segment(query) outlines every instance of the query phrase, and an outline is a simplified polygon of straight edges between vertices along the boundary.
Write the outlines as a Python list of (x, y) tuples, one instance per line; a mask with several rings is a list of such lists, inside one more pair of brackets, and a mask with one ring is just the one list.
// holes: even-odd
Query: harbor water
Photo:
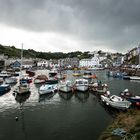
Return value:
[[(100, 100), (98, 96), (91, 91), (84, 93), (74, 92), (76, 93), (67, 93), (69, 94), (58, 92), (44, 96), (39, 97), (38, 91), (39, 85), (37, 86), (31, 83), (31, 93), (23, 96), (16, 96), (12, 93), (16, 85), (12, 87), (11, 91), (1, 96), (0, 97), (0, 125), (1, 123), (0, 132), (0, 140), (78, 140), (76, 139), (83, 140), (97, 140), (100, 135), (106, 128), (113, 118), (116, 112), (109, 109), (102, 105)], [(140, 85), (139, 81), (133, 81), (118, 79), (111, 78), (107, 77), (105, 71), (97, 71), (95, 73), (100, 80), (104, 83), (107, 83), (111, 94), (119, 94), (123, 90), (127, 88), (132, 92), (136, 94), (140, 94)], [(71, 77), (72, 71), (67, 71), (67, 77), (74, 81), (75, 77)]]

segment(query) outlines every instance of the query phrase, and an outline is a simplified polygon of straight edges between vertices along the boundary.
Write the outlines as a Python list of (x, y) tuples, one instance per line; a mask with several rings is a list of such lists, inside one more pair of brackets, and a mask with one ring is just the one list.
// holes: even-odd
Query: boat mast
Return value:
[(139, 66), (140, 64), (140, 44), (138, 50), (139, 48)]
[(23, 58), (23, 44), (22, 42), (21, 49), (21, 70), (22, 72), (22, 68)]
[(60, 58), (60, 61), (59, 70), (61, 76), (61, 60)]

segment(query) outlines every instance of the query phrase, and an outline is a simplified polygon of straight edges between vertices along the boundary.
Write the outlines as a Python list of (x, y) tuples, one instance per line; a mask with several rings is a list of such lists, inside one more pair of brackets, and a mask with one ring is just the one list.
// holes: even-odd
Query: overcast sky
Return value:
[(138, 46), (140, 42), (140, 0), (0, 0), (0, 44), (5, 45), (13, 45), (18, 48), (21, 48), (21, 43), (25, 44), (23, 45), (24, 49), (33, 49), (37, 51), (54, 52), (61, 52), (84, 51), (91, 51), (98, 50), (118, 52), (126, 52), (131, 49)]

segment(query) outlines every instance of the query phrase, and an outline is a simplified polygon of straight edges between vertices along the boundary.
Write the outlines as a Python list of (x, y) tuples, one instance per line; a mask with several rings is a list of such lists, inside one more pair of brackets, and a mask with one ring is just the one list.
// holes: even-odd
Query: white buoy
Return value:
[(18, 121), (18, 117), (15, 117), (15, 120)]

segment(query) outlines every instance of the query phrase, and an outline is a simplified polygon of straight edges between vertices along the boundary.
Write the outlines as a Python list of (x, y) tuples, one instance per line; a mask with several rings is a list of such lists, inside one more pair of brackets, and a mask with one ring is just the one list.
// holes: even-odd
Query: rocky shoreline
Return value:
[(117, 116), (112, 122), (101, 135), (98, 140), (124, 140), (122, 139), (126, 140), (128, 139), (139, 140), (140, 138), (140, 110), (132, 110), (132, 109), (125, 112), (120, 112)]

